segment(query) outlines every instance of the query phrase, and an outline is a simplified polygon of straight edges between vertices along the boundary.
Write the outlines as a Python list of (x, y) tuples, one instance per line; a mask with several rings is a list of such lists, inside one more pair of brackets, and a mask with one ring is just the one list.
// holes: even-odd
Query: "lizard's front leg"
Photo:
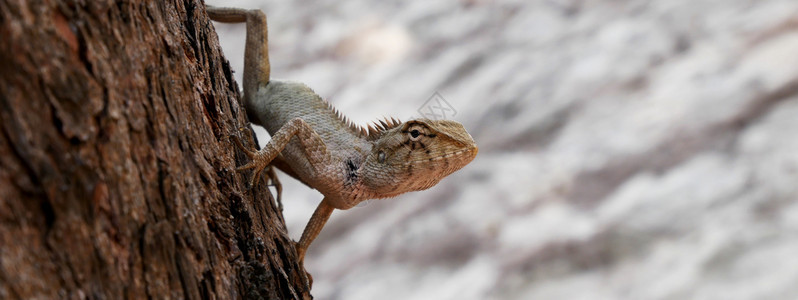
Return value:
[(276, 132), (272, 136), (271, 140), (260, 150), (256, 152), (246, 149), (237, 138), (233, 139), (237, 146), (242, 149), (245, 153), (252, 161), (241, 167), (237, 168), (238, 171), (250, 169), (255, 169), (249, 185), (253, 186), (261, 171), (286, 147), (293, 137), (296, 137), (300, 143), (300, 148), (304, 153), (312, 168), (321, 169), (331, 163), (331, 156), (323, 140), (313, 129), (310, 125), (300, 118), (294, 118), (285, 124)]
[[(300, 240), (296, 245), (296, 250), (298, 254), (300, 263), (304, 267), (304, 259), (307, 249), (320, 232), (333, 212), (334, 207), (329, 204), (326, 197), (317, 207), (304, 230)], [(308, 280), (308, 284), (312, 286), (313, 280), (312, 276), (305, 270)]]
[[(251, 187), (255, 185), (255, 181), (261, 172), (288, 144), (293, 137), (297, 138), (306, 157), (313, 168), (320, 169), (325, 167), (331, 163), (332, 159), (323, 140), (305, 121), (296, 117), (284, 125), (273, 135), (271, 140), (259, 151), (255, 152), (245, 148), (238, 139), (234, 137), (234, 142), (253, 160), (237, 170), (255, 169), (250, 182)], [(298, 254), (300, 263), (304, 266), (304, 258), (307, 248), (318, 235), (334, 209), (325, 198), (319, 205), (304, 230), (301, 239), (296, 245), (296, 250)], [(305, 271), (310, 285), (312, 283), (312, 277)]]

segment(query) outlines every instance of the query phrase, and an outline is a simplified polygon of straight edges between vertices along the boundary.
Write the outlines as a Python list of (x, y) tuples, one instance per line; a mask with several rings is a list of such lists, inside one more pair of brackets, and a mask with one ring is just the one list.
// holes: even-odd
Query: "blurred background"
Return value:
[[(209, 5), (260, 8), (268, 15), (272, 77), (304, 82), (360, 125), (389, 115), (405, 120), (416, 117), (435, 92), (454, 109), (447, 117), (462, 122), (480, 146), (479, 156), (470, 164), (429, 190), (383, 200), (374, 200), (347, 211), (337, 211), (310, 249), (305, 265), (315, 278), (313, 293), (317, 299), (798, 299), (798, 0), (694, 0), (642, 1), (607, 0), (533, 1), (368, 1), (364, 0), (264, 1), (206, 1)], [(290, 235), (297, 240), (322, 195), (283, 175), (285, 215)], [(245, 27), (215, 24), (226, 55), (241, 82)], [(259, 128), (261, 144), (269, 137)]]

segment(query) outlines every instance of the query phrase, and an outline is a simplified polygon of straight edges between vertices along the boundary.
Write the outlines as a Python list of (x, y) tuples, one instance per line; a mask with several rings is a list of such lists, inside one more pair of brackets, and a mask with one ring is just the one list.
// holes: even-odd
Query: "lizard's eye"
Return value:
[(381, 150), (378, 154), (378, 160), (380, 163), (384, 163), (385, 161), (386, 156), (384, 152), (382, 151)]
[(409, 132), (411, 139), (413, 141), (419, 140), (418, 139), (421, 134), (419, 130), (418, 129), (414, 129)]

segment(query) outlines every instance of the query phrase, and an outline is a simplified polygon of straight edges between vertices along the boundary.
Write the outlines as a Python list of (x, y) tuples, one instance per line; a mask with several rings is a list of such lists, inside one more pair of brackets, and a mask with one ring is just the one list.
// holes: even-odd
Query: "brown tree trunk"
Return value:
[(200, 0), (121, 1), (95, 0), (0, 0), (0, 192), (0, 299), (161, 298), (216, 299), (239, 298), (303, 298), (308, 293), (281, 215), (264, 184), (250, 190), (246, 186), (248, 174), (237, 174), (234, 168), (246, 159), (227, 139), (237, 133), (253, 147), (250, 130), (237, 130), (248, 123), (240, 105), (238, 89)]

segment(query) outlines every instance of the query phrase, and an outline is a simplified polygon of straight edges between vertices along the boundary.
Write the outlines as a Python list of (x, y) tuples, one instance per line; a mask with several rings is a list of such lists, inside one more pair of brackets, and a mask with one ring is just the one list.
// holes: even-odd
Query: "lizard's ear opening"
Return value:
[(378, 156), (378, 162), (380, 163), (384, 163), (386, 158), (386, 156), (385, 152), (381, 151), (379, 151)]

